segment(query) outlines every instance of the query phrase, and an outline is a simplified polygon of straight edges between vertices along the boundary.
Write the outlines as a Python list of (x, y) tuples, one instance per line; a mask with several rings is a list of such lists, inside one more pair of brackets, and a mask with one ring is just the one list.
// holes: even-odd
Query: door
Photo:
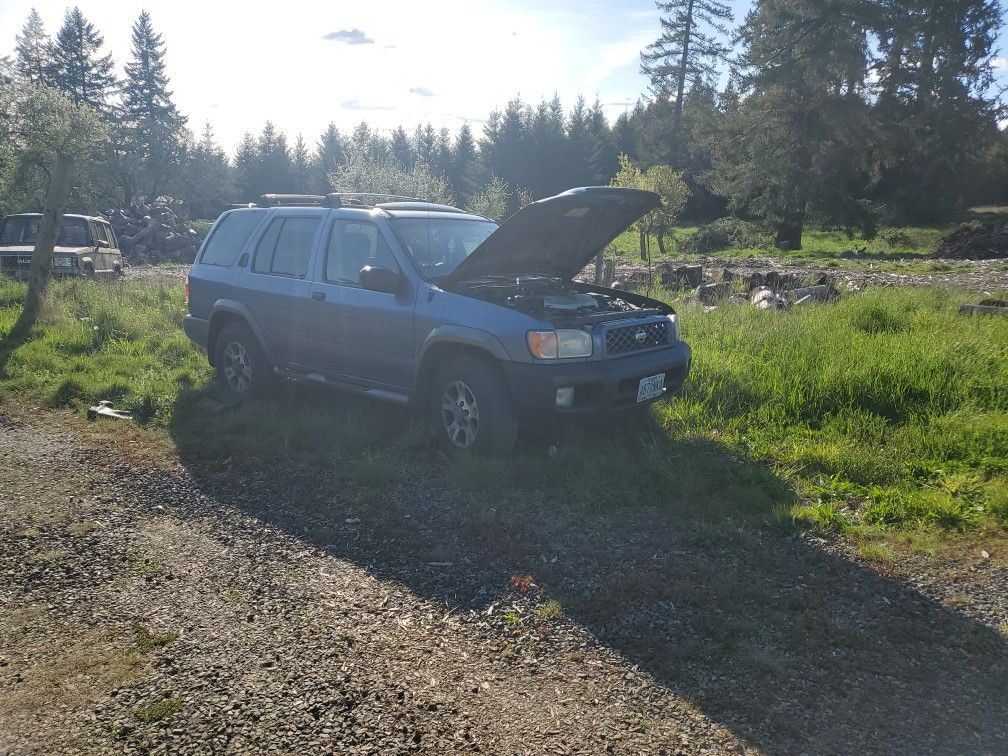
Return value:
[(313, 314), (310, 321), (309, 348), (321, 363), (318, 368), (332, 376), (363, 383), (410, 389), (413, 378), (413, 310), (415, 290), (403, 277), (403, 287), (398, 294), (371, 291), (360, 286), (360, 270), (366, 266), (385, 268), (402, 273), (378, 226), (370, 222), (336, 217), (329, 231), (310, 295)]
[(308, 332), (308, 296), (310, 284), (307, 275), (309, 264), (321, 224), (321, 215), (278, 214), (268, 223), (254, 248), (251, 261), (239, 273), (237, 285), (239, 298), (247, 305), (260, 328), (274, 363), (302, 365)]
[(99, 273), (107, 273), (112, 271), (114, 266), (114, 254), (111, 248), (111, 243), (106, 226), (102, 223), (98, 221), (92, 221), (92, 227), (94, 246), (94, 251), (92, 255), (95, 269)]

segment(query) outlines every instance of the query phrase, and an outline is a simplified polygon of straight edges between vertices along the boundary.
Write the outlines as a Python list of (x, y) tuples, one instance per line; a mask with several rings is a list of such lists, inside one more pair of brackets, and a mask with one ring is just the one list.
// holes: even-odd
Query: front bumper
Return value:
[[(515, 411), (522, 420), (542, 419), (544, 412), (560, 415), (573, 415), (643, 406), (680, 391), (688, 375), (691, 358), (691, 350), (686, 342), (680, 341), (672, 346), (640, 354), (630, 355), (603, 360), (552, 364), (505, 362), (501, 364), (510, 389)], [(665, 393), (644, 402), (637, 403), (638, 386), (641, 378), (665, 373)], [(568, 408), (557, 408), (556, 393), (559, 388), (573, 386), (575, 390), (573, 405)]]

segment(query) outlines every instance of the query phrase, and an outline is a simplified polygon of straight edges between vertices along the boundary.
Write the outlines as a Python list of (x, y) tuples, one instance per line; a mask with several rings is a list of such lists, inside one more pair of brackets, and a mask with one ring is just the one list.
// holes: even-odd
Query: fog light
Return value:
[(573, 403), (575, 389), (572, 387), (562, 387), (557, 390), (555, 402), (557, 408), (570, 408)]

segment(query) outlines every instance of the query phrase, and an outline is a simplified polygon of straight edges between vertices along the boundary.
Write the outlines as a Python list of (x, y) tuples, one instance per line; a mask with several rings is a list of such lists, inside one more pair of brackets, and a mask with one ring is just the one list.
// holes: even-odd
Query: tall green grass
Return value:
[[(926, 529), (942, 533), (1008, 527), (1008, 319), (959, 316), (960, 295), (940, 290), (887, 289), (847, 296), (836, 303), (771, 313), (740, 305), (711, 310), (679, 305), (684, 335), (694, 349), (693, 373), (682, 397), (655, 405), (651, 426), (607, 420), (568, 433), (554, 458), (526, 450), (510, 460), (456, 460), (447, 467), (447, 480), (460, 489), (481, 491), (534, 490), (556, 506), (607, 507), (630, 503), (666, 507), (701, 516), (786, 513), (816, 529), (845, 531), (858, 536)], [(346, 466), (349, 483), (364, 490), (372, 486), (359, 478), (363, 470), (389, 484), (440, 464), (411, 433), (405, 414), (298, 385), (287, 387), (278, 399), (213, 410), (212, 372), (204, 356), (182, 334), (182, 286), (134, 282), (57, 281), (34, 337), (22, 345), (0, 344), (0, 394), (79, 411), (102, 398), (135, 412), (141, 422), (168, 431), (188, 458), (241, 459), (279, 455), (310, 456)], [(0, 280), (0, 337), (14, 324), (25, 291), (22, 285)]]
[(830, 305), (796, 308), (788, 312), (766, 312), (747, 307), (725, 307), (708, 313), (681, 307), (686, 337), (696, 352), (692, 378), (682, 399), (658, 406), (660, 420), (673, 436), (716, 438), (746, 457), (768, 463), (795, 482), (810, 503), (794, 510), (798, 516), (825, 528), (935, 525), (963, 530), (993, 519), (1008, 524), (1004, 503), (1008, 495), (1008, 321), (1002, 318), (971, 318), (958, 315), (959, 297), (941, 290), (874, 290)]

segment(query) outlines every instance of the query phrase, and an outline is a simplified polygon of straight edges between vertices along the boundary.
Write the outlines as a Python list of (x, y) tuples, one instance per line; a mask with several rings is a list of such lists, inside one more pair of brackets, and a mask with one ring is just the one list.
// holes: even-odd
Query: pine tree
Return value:
[(66, 92), (75, 104), (85, 104), (103, 112), (107, 110), (107, 100), (116, 85), (111, 54), (98, 57), (104, 41), (91, 22), (86, 20), (79, 8), (75, 7), (66, 13), (63, 25), (58, 32), (53, 51), (51, 79), (56, 86)]
[(312, 170), (311, 161), (304, 140), (299, 133), (291, 154), (291, 178), (292, 188), (295, 193), (305, 194), (312, 192)]
[(878, 0), (880, 11), (874, 30), (878, 40), (874, 115), (884, 131), (882, 175), (876, 198), (917, 222), (932, 222), (957, 215), (974, 199), (986, 173), (985, 154), (997, 134), (998, 94), (993, 84), (993, 59), (998, 31), (1004, 19), (1004, 7), (996, 0)]
[(660, 19), (662, 35), (647, 47), (641, 56), (641, 71), (650, 78), (652, 92), (660, 99), (667, 100), (674, 95), (674, 111), (671, 129), (673, 152), (678, 158), (682, 152), (682, 115), (686, 88), (699, 79), (713, 78), (718, 63), (726, 59), (729, 52), (726, 25), (733, 21), (730, 6), (719, 0), (657, 0), (656, 5), (662, 14)]
[(470, 200), (476, 191), (476, 146), (472, 131), (468, 123), (464, 123), (457, 134), (452, 150), (452, 158), (449, 176), (454, 195), (464, 207)]
[(315, 182), (316, 192), (327, 193), (333, 189), (328, 178), (335, 170), (346, 161), (346, 152), (343, 139), (334, 123), (330, 123), (322, 134), (317, 144), (313, 162), (315, 170)]
[(413, 139), (413, 147), (417, 157), (417, 161), (425, 164), (429, 167), (434, 165), (437, 136), (432, 124), (428, 123), (425, 125), (418, 124), (415, 129)]
[(234, 190), (231, 166), (223, 149), (216, 143), (210, 123), (206, 122), (200, 141), (188, 152), (184, 174), (185, 188), (184, 200), (189, 216), (193, 218), (210, 219), (216, 218), (232, 200)]
[(600, 102), (596, 100), (589, 114), (590, 155), (588, 165), (588, 183), (595, 185), (607, 185), (610, 179), (618, 171), (618, 152), (615, 146), (611, 129)]
[(755, 185), (747, 203), (748, 209), (774, 225), (778, 247), (801, 249), (803, 229), (811, 214), (824, 225), (874, 234), (876, 222), (866, 199), (872, 178), (869, 161), (874, 138), (865, 97), (869, 24), (870, 7), (852, 0), (826, 4), (814, 0), (759, 0), (741, 29), (741, 100), (736, 116), (734, 145), (726, 145), (722, 154), (731, 154), (737, 165), (723, 165), (725, 172), (735, 172), (745, 186)]
[(127, 173), (134, 178), (128, 185), (135, 185), (149, 202), (161, 193), (179, 164), (182, 131), (187, 120), (179, 113), (173, 101), (165, 66), (165, 46), (160, 34), (154, 31), (149, 14), (143, 10), (132, 28), (132, 58), (126, 65), (122, 91), (121, 124), (123, 161)]
[(411, 170), (416, 161), (416, 156), (408, 135), (401, 125), (392, 132), (390, 151), (392, 158), (400, 165), (407, 170)]
[(34, 84), (50, 84), (53, 65), (53, 57), (52, 42), (46, 32), (41, 18), (35, 8), (32, 8), (25, 24), (20, 34), (16, 36), (16, 55), (14, 70), (23, 79)]
[(256, 143), (255, 150), (255, 165), (252, 175), (253, 196), (257, 197), (267, 193), (286, 193), (290, 191), (292, 179), (292, 168), (291, 155), (285, 136), (277, 131), (272, 122), (267, 121)]
[(240, 202), (256, 201), (259, 196), (256, 192), (256, 173), (258, 161), (256, 142), (251, 133), (245, 132), (235, 154), (233, 177), (234, 177), (234, 191)]

